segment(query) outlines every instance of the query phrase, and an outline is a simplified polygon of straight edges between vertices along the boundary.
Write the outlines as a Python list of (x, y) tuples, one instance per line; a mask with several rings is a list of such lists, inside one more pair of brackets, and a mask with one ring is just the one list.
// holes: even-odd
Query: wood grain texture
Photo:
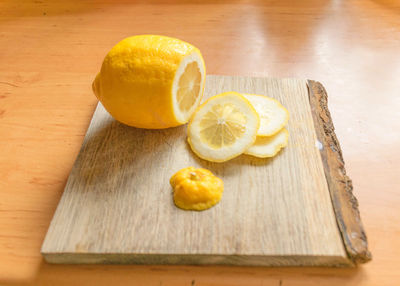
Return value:
[[(117, 123), (99, 103), (91, 122), (80, 153), (71, 172), (64, 193), (51, 224), (42, 249), (45, 260), (56, 263), (109, 263), (194, 264), (270, 265), (322, 265), (341, 266), (349, 264), (335, 219), (319, 151), (316, 145), (316, 137), (305, 80), (207, 76), (205, 98), (229, 90), (247, 93), (264, 94), (277, 99), (288, 109), (291, 117), (287, 128), (290, 134), (288, 146), (274, 159), (260, 159), (244, 155), (225, 163), (213, 163), (202, 160), (192, 153), (186, 142), (186, 126), (154, 131), (133, 128)], [(172, 174), (188, 165), (207, 168), (224, 180), (225, 189), (222, 201), (210, 210), (201, 212), (182, 211), (174, 206), (168, 181)]]
[(355, 263), (364, 263), (371, 260), (371, 254), (368, 249), (367, 237), (362, 224), (358, 207), (358, 202), (353, 193), (353, 187), (351, 179), (346, 174), (345, 165), (340, 145), (335, 133), (334, 127), (328, 107), (328, 99), (326, 91), (322, 84), (315, 81), (309, 80), (308, 83), (310, 103), (316, 132), (318, 140), (322, 143), (320, 150), (326, 177), (338, 226), (341, 232), (346, 251), (351, 259)]

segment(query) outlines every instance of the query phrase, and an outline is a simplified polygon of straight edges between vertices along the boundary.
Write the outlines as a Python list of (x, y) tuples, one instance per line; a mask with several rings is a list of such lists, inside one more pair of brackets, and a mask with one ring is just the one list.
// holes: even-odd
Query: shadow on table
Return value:
[(190, 286), (199, 285), (285, 285), (294, 283), (300, 285), (340, 285), (360, 282), (365, 276), (363, 267), (349, 268), (293, 267), (274, 268), (264, 267), (208, 266), (157, 265), (59, 265), (49, 264), (42, 260), (39, 266), (35, 278), (30, 281), (3, 281), (1, 285), (38, 285), (42, 286), (51, 285), (145, 285), (186, 285)]

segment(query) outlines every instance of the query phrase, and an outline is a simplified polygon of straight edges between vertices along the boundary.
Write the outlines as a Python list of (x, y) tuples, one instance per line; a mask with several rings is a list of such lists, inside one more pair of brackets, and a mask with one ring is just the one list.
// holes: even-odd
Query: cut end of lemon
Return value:
[(256, 157), (263, 158), (274, 157), (282, 148), (287, 147), (289, 134), (287, 130), (284, 128), (274, 135), (269, 137), (265, 137), (257, 136), (256, 140), (252, 146), (245, 151), (245, 154), (251, 155)]
[(263, 95), (249, 94), (243, 94), (251, 103), (254, 107), (259, 115), (260, 119), (260, 127), (257, 133), (258, 136), (271, 136), (275, 134), (281, 130), (285, 126), (288, 121), (289, 117), (289, 113), (285, 107), (283, 107), (281, 103), (275, 99)]
[(246, 150), (254, 143), (259, 125), (259, 117), (256, 111), (249, 101), (239, 93), (233, 92), (227, 92), (212, 97), (199, 107), (193, 115), (188, 128), (188, 142), (194, 152), (200, 157), (206, 160), (216, 162), (223, 162), (233, 158), (241, 154)]
[(199, 211), (208, 209), (218, 203), (221, 199), (224, 187), (222, 180), (214, 175), (209, 170), (201, 168), (188, 167), (180, 170), (171, 177), (170, 182), (174, 192), (174, 202), (177, 207), (187, 210), (195, 210)]
[(174, 78), (172, 90), (173, 96), (173, 104), (174, 114), (178, 122), (182, 123), (186, 123), (196, 109), (200, 102), (203, 94), (205, 81), (205, 66), (201, 55), (194, 51), (193, 53), (185, 57), (181, 62), (177, 70)]

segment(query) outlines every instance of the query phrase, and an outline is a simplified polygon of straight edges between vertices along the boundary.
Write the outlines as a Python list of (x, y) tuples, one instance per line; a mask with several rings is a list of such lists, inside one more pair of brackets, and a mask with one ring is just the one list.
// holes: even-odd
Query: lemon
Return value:
[(254, 107), (259, 115), (260, 119), (260, 127), (257, 133), (258, 136), (270, 136), (275, 134), (281, 130), (287, 123), (289, 118), (289, 114), (286, 108), (282, 106), (280, 102), (275, 99), (263, 95), (249, 94), (243, 94), (251, 103)]
[(207, 209), (217, 204), (221, 199), (224, 188), (223, 181), (219, 178), (212, 174), (212, 172), (206, 169), (200, 168), (188, 167), (180, 170), (171, 177), (170, 182), (174, 192), (174, 202), (177, 207), (188, 210), (198, 210), (198, 211)]
[(245, 154), (251, 155), (262, 158), (272, 157), (276, 155), (281, 149), (287, 146), (289, 133), (284, 127), (276, 134), (272, 136), (266, 137), (257, 136), (256, 140), (252, 146), (245, 151)]
[(164, 36), (150, 35), (140, 35), (127, 38), (115, 45), (106, 56), (102, 65), (101, 70), (95, 79), (92, 86), (95, 94), (109, 113), (117, 120), (128, 125), (141, 128), (158, 129), (172, 127), (186, 123), (199, 104), (204, 91), (205, 77), (205, 65), (200, 51), (192, 45), (181, 40)]
[(188, 142), (194, 152), (203, 159), (215, 162), (223, 162), (233, 158), (241, 154), (246, 150), (254, 143), (259, 125), (259, 117), (256, 111), (248, 100), (240, 94), (235, 92), (227, 92), (212, 97), (200, 106), (193, 115), (188, 127)]

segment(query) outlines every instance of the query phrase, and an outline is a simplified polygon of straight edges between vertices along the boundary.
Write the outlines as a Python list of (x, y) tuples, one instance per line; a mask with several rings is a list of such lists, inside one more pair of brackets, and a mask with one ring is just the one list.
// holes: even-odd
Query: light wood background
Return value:
[[(400, 5), (398, 0), (298, 1), (201, 1), (184, 4), (159, 0), (145, 2), (111, 1), (22, 1), (0, 0), (0, 285), (127, 285), (313, 285), (397, 285), (400, 278), (400, 222), (399, 172), (400, 114), (399, 92), (400, 88)], [(356, 269), (278, 269), (238, 267), (146, 266), (60, 266), (43, 263), (39, 250), (96, 105), (90, 85), (106, 52), (123, 37), (141, 33), (158, 33), (182, 38), (198, 46), (204, 54), (208, 73), (278, 77), (296, 77), (320, 80), (328, 90), (330, 109), (346, 161), (346, 168), (353, 181), (373, 257), (373, 261)]]
[[(221, 76), (207, 76), (204, 100), (216, 94), (233, 90), (244, 93), (268, 95), (280, 101), (290, 112), (290, 121), (286, 128), (289, 132), (289, 146), (272, 159), (262, 159), (244, 155), (224, 163), (214, 163), (203, 160), (194, 155), (186, 141), (186, 126), (155, 131), (127, 127), (115, 121), (100, 104), (96, 110), (83, 143), (81, 151), (73, 167), (63, 195), (41, 250), (49, 262), (60, 263), (113, 263), (194, 264), (270, 265), (337, 265), (349, 264), (337, 224), (319, 150), (310, 105), (306, 79), (277, 79)], [(218, 205), (205, 212), (187, 212), (174, 207), (169, 179), (176, 171), (189, 166), (202, 167), (210, 170), (224, 181), (224, 197)]]

